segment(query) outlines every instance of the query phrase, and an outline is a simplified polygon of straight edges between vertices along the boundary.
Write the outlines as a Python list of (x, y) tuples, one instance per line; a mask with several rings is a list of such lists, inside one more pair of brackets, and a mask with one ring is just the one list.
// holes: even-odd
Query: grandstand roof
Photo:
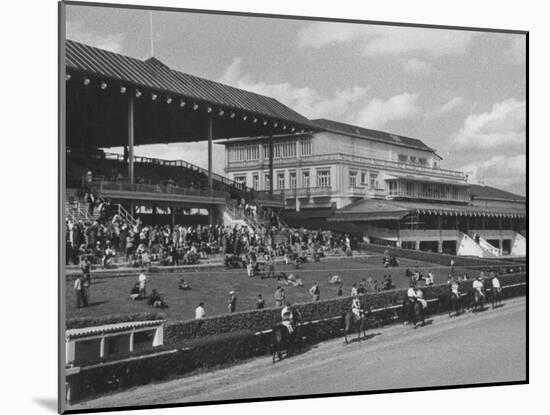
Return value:
[(456, 216), (522, 217), (526, 217), (526, 211), (523, 209), (513, 208), (491, 207), (452, 204), (409, 201), (396, 201), (369, 199), (363, 199), (336, 211), (332, 216), (328, 218), (328, 221), (362, 221), (385, 220), (398, 220), (410, 213), (432, 214)]
[(69, 123), (82, 124), (84, 116), (88, 116), (86, 132), (78, 131), (77, 125), (69, 124), (68, 139), (78, 139), (69, 133), (85, 134), (86, 146), (108, 147), (125, 144), (126, 136), (126, 104), (130, 95), (135, 97), (138, 90), (141, 98), (136, 98), (136, 145), (170, 142), (198, 141), (206, 138), (206, 117), (212, 113), (214, 120), (214, 138), (226, 138), (268, 134), (273, 128), (273, 133), (318, 130), (317, 126), (301, 115), (275, 99), (181, 72), (170, 68), (156, 58), (141, 60), (73, 41), (68, 39), (65, 44), (66, 71), (70, 76), (67, 86), (67, 107)]
[[(381, 131), (368, 129), (353, 125), (326, 119), (316, 119), (311, 121), (324, 130), (330, 132), (352, 136), (365, 139), (383, 142), (394, 145), (416, 149), (435, 153), (436, 150), (428, 146), (420, 140), (408, 137)], [(437, 158), (442, 158), (436, 154)]]
[(470, 193), (474, 199), (486, 199), (497, 200), (526, 202), (526, 197), (502, 190), (493, 187), (475, 184), (471, 184), (470, 187)]

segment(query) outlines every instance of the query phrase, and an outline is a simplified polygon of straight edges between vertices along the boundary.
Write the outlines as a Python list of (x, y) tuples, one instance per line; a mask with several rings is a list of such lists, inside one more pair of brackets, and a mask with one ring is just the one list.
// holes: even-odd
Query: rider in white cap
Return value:
[(357, 319), (360, 319), (362, 315), (363, 311), (361, 307), (360, 301), (357, 295), (357, 294), (352, 298), (351, 310)]
[(290, 335), (294, 332), (293, 321), (293, 315), (290, 306), (291, 306), (290, 302), (287, 302), (285, 308), (284, 306), (281, 312), (282, 322), (282, 324), (287, 328)]

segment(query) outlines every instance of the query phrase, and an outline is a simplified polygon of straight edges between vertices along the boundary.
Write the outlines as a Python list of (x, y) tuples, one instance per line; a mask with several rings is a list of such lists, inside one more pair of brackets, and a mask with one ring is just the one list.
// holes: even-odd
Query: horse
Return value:
[(414, 328), (417, 329), (417, 324), (419, 320), (422, 322), (422, 327), (425, 323), (423, 305), (418, 301), (410, 301), (407, 297), (403, 303), (403, 323), (409, 322), (414, 324)]
[(492, 287), (492, 308), (494, 309), (499, 306), (502, 305), (502, 291), (501, 289), (496, 287)]
[(273, 337), (272, 349), (273, 353), (272, 358), (273, 363), (275, 363), (277, 358), (282, 361), (283, 357), (283, 353), (286, 352), (287, 357), (300, 351), (301, 341), (299, 330), (300, 315), (295, 311), (293, 312), (294, 328), (294, 332), (290, 334), (287, 327), (281, 323), (276, 324), (272, 329)]
[(453, 292), (449, 293), (448, 301), (449, 307), (449, 318), (450, 316), (451, 318), (453, 310), (455, 312), (455, 316), (458, 316), (464, 308), (464, 306), (462, 298), (459, 293), (458, 298)]
[(351, 311), (347, 311), (343, 316), (344, 326), (344, 333), (345, 343), (348, 344), (349, 343), (347, 335), (352, 330), (357, 330), (358, 335), (357, 340), (359, 341), (361, 337), (361, 333), (363, 333), (363, 337), (366, 337), (366, 331), (368, 327), (367, 320), (371, 313), (370, 307), (367, 313), (365, 316), (365, 312), (361, 312), (360, 316), (361, 317), (357, 318), (356, 314)]
[(473, 289), (472, 296), (472, 312), (478, 311), (482, 311), (484, 309), (484, 305), (485, 297), (479, 290), (475, 289)]

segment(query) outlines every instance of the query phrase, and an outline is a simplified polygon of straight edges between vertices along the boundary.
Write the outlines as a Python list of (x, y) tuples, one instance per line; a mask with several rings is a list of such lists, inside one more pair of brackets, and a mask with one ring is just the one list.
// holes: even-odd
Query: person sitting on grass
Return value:
[(181, 278), (179, 281), (178, 285), (178, 289), (183, 290), (187, 290), (191, 289), (191, 288), (187, 282), (184, 278)]
[(393, 283), (391, 275), (387, 275), (389, 276), (384, 276), (383, 290), (390, 290), (395, 288), (395, 286)]
[(148, 301), (149, 305), (155, 308), (163, 308), (167, 307), (166, 301), (164, 299), (156, 290), (157, 289), (153, 289)]
[(291, 274), (288, 275), (287, 279), (288, 283), (296, 287), (302, 287), (303, 285), (303, 283), (300, 277), (291, 273)]
[(137, 300), (141, 299), (140, 292), (140, 285), (138, 281), (137, 283), (135, 283), (130, 293), (130, 298), (133, 300)]
[(342, 282), (342, 280), (339, 275), (332, 275), (332, 273), (329, 273), (328, 278), (328, 282), (331, 284), (341, 284)]

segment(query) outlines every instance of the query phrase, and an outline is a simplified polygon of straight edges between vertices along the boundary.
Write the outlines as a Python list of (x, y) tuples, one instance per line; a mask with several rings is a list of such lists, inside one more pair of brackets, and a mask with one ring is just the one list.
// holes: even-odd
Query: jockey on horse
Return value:
[(351, 306), (351, 310), (353, 314), (354, 318), (354, 323), (356, 323), (363, 317), (364, 313), (363, 309), (361, 307), (360, 301), (356, 293), (353, 297)]
[(476, 290), (483, 299), (485, 298), (484, 287), (483, 283), (481, 280), (481, 275), (474, 280), (472, 287), (474, 291), (475, 294)]
[(287, 302), (285, 308), (284, 306), (281, 312), (282, 322), (282, 323), (288, 330), (289, 335), (293, 335), (295, 331), (295, 327), (293, 315), (290, 302)]
[(461, 299), (460, 293), (459, 290), (459, 285), (456, 281), (452, 275), (451, 275), (449, 279), (450, 291), (450, 295), (454, 297), (457, 301)]

